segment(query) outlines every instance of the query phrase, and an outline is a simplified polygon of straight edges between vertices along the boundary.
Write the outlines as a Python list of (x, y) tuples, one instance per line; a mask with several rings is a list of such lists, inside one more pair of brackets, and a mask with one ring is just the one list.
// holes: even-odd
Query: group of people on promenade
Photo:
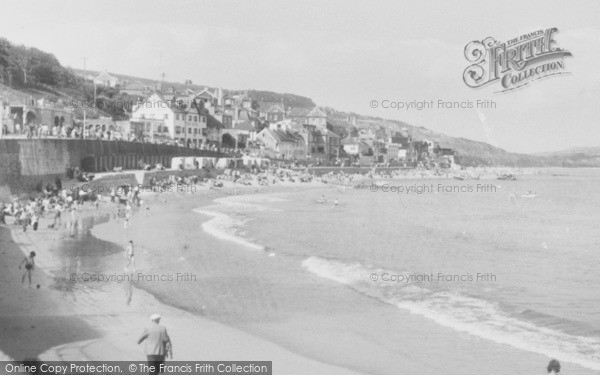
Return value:
[[(24, 135), (28, 138), (47, 138), (51, 137), (56, 138), (79, 138), (81, 133), (79, 126), (54, 124), (52, 127), (45, 123), (40, 124), (30, 123), (21, 125), (20, 123), (15, 123), (14, 128), (14, 135)], [(3, 130), (3, 135), (8, 135), (8, 128), (5, 126)]]

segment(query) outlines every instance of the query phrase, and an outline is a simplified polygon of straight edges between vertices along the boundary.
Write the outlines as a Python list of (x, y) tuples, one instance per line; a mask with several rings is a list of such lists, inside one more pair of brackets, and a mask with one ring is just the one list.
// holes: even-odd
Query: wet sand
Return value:
[[(158, 311), (164, 317), (161, 323), (166, 326), (174, 342), (174, 360), (273, 360), (275, 372), (290, 374), (320, 373), (335, 374), (354, 374), (354, 372), (335, 366), (328, 365), (293, 353), (265, 340), (164, 304), (149, 294), (126, 283), (70, 283), (66, 271), (85, 272), (80, 260), (64, 259), (76, 256), (61, 248), (75, 239), (69, 238), (67, 229), (56, 230), (45, 229), (50, 219), (41, 219), (39, 231), (22, 233), (17, 226), (0, 226), (3, 271), (0, 275), (2, 286), (0, 313), (0, 356), (21, 360), (36, 358), (42, 360), (145, 360), (142, 346), (136, 344), (137, 339), (149, 321), (149, 315)], [(18, 264), (30, 250), (36, 251), (36, 267), (33, 274), (34, 287), (21, 286)], [(93, 246), (105, 249), (106, 268), (122, 262), (122, 253), (115, 253), (115, 245), (100, 239), (92, 240), (96, 242)], [(221, 191), (208, 190), (194, 197), (195, 201), (208, 203), (214, 198), (228, 193)], [(122, 230), (121, 221), (114, 220), (96, 229), (117, 227)], [(133, 297), (130, 304), (125, 304), (127, 287), (132, 287)], [(102, 207), (96, 215), (104, 215), (114, 209)], [(120, 242), (114, 231), (109, 237), (112, 241)], [(181, 199), (173, 194), (167, 196), (168, 201)], [(164, 194), (153, 204), (163, 204)]]

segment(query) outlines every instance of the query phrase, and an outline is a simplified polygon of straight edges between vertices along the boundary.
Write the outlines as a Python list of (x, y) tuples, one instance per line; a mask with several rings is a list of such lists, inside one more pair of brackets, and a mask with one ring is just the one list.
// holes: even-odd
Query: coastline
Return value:
[[(390, 344), (399, 339), (411, 343), (410, 347), (394, 348), (388, 353), (377, 353), (378, 347), (368, 344), (362, 347), (366, 352), (372, 351), (373, 355), (396, 364), (402, 357), (403, 367), (411, 373), (436, 373), (442, 370), (451, 374), (477, 373), (503, 367), (509, 357), (512, 370), (524, 373), (534, 373), (543, 367), (550, 360), (547, 356), (517, 349), (506, 345), (492, 342), (444, 327), (426, 318), (364, 297), (365, 308), (359, 308), (360, 314), (352, 312), (323, 320), (323, 315), (309, 315), (301, 313), (289, 317), (288, 322), (273, 321), (262, 324), (262, 320), (268, 320), (270, 316), (262, 317), (260, 324), (230, 324), (256, 336), (265, 338), (301, 355), (321, 361), (347, 367), (359, 372), (378, 374), (394, 373), (393, 365), (382, 365), (374, 369), (360, 364), (352, 357), (358, 354), (352, 344), (359, 340), (361, 345), (365, 344), (359, 332), (343, 332), (348, 327), (363, 325), (370, 320), (376, 333), (375, 322), (385, 316), (385, 320), (395, 327)], [(254, 243), (245, 233), (235, 234), (237, 240), (213, 238), (213, 234), (199, 233), (197, 237), (187, 234), (191, 228), (198, 228), (215, 219), (207, 215), (189, 226), (179, 227), (182, 234), (170, 236), (162, 241), (176, 248), (201, 238), (210, 245), (215, 241), (223, 243), (231, 258), (241, 257), (245, 260), (268, 257), (269, 248), (257, 255), (254, 248), (248, 248), (243, 242)], [(240, 201), (244, 205), (254, 205), (254, 199), (244, 200), (244, 196), (221, 197), (207, 204), (211, 206), (224, 204), (228, 205), (227, 201)], [(563, 361), (571, 373), (593, 375), (594, 371)], [(332, 338), (316, 338), (314, 332), (331, 328), (340, 334)], [(296, 193), (291, 189), (279, 191), (262, 190), (261, 193), (277, 197)], [(184, 207), (191, 210), (200, 205), (200, 211), (205, 211), (207, 206), (191, 202), (170, 210), (179, 211)], [(333, 284), (337, 294), (354, 294), (353, 290)], [(280, 332), (291, 330), (293, 339), (282, 338)], [(164, 262), (166, 258), (153, 259), (154, 265)], [(325, 189), (337, 188), (332, 184), (319, 186)], [(202, 310), (194, 310), (195, 315), (209, 314)], [(476, 353), (481, 360), (473, 361), (471, 353)], [(171, 304), (179, 304), (177, 297), (172, 297)], [(153, 236), (150, 242), (156, 242), (160, 236)], [(226, 295), (229, 290), (223, 289), (219, 293)], [(154, 251), (162, 251), (157, 243)], [(186, 306), (178, 306), (187, 310), (193, 303)], [(206, 292), (202, 292), (203, 297), (210, 297)], [(440, 357), (433, 361), (431, 355)], [(314, 192), (319, 197), (320, 192)], [(249, 188), (248, 193), (254, 192)]]
[[(372, 324), (383, 317), (396, 327), (389, 337), (400, 338), (411, 344), (384, 354), (393, 362), (402, 359), (404, 371), (410, 373), (434, 374), (443, 371), (450, 374), (476, 373), (484, 370), (490, 373), (500, 372), (509, 362), (511, 371), (522, 373), (535, 373), (542, 370), (549, 359), (545, 356), (522, 351), (507, 346), (489, 342), (442, 327), (424, 318), (390, 306), (382, 307), (380, 302), (365, 300), (365, 306), (360, 308), (362, 314), (350, 313), (323, 321), (319, 316), (299, 315), (292, 318), (288, 324), (275, 323), (266, 328), (247, 326), (243, 330), (216, 322), (201, 316), (201, 312), (189, 312), (170, 306), (141, 289), (134, 287), (134, 297), (130, 306), (124, 305), (122, 285), (108, 284), (84, 294), (80, 291), (68, 292), (43, 288), (44, 293), (31, 294), (24, 300), (15, 296), (19, 290), (16, 272), (2, 273), (13, 286), (6, 297), (9, 303), (2, 303), (2, 327), (5, 331), (23, 326), (22, 322), (14, 320), (14, 315), (25, 313), (27, 318), (34, 320), (36, 328), (21, 333), (11, 340), (23, 343), (22, 347), (31, 348), (31, 339), (44, 345), (37, 357), (42, 360), (73, 360), (144, 359), (142, 348), (135, 345), (135, 340), (151, 313), (158, 311), (165, 317), (163, 322), (175, 341), (175, 360), (198, 358), (209, 360), (273, 360), (275, 371), (285, 367), (285, 374), (304, 373), (345, 374), (360, 373), (392, 373), (384, 366), (373, 370), (349, 364), (356, 349), (351, 343), (362, 339), (357, 332), (341, 330), (358, 324)], [(194, 195), (183, 196), (169, 193), (145, 198), (151, 203), (150, 218), (169, 221), (169, 214), (176, 215), (183, 209), (192, 209), (213, 204), (214, 199), (230, 196), (230, 190), (206, 190)], [(40, 230), (33, 239), (21, 235), (17, 227), (11, 228), (2, 227), (2, 242), (7, 235), (5, 229), (10, 230), (15, 242), (8, 252), (7, 263), (11, 265), (35, 244), (45, 254), (57, 233)], [(154, 263), (164, 260), (158, 253), (164, 250), (164, 246), (178, 245), (191, 238), (180, 238), (168, 230), (157, 235), (163, 239), (160, 243), (144, 244), (139, 263), (140, 269), (153, 266), (142, 261), (143, 257), (152, 258)], [(317, 348), (331, 344), (325, 338), (316, 340), (314, 347), (302, 344), (315, 338), (308, 333), (302, 333), (307, 325), (324, 329), (332, 325), (340, 328), (339, 336), (333, 339), (340, 345), (327, 352), (319, 352)], [(101, 241), (112, 242), (114, 247), (122, 246), (115, 235), (121, 226), (116, 219), (93, 227), (93, 235)], [(265, 194), (293, 194), (295, 185), (266, 188), (238, 187), (236, 196), (258, 193)], [(127, 236), (140, 242), (147, 233), (143, 228), (160, 228), (146, 223), (142, 213), (138, 213), (139, 221), (135, 218)], [(42, 255), (34, 277), (40, 277), (42, 285), (49, 285), (51, 277), (45, 271), (55, 267), (56, 259)], [(62, 342), (51, 342), (49, 337), (55, 337), (67, 331), (80, 332), (82, 328), (64, 329), (77, 321), (90, 331), (81, 337), (64, 337)], [(295, 327), (294, 333), (301, 339), (297, 342), (281, 341), (276, 331)], [(566, 363), (570, 374), (591, 374), (595, 372)], [(375, 346), (368, 345), (362, 349), (382, 357)], [(190, 224), (199, 227), (212, 219), (198, 217), (198, 221)], [(307, 189), (332, 188), (333, 185), (318, 184)], [(15, 350), (11, 356), (18, 360), (24, 353)], [(11, 342), (0, 340), (0, 349), (4, 350)], [(238, 255), (237, 244), (232, 244), (232, 257)], [(342, 293), (353, 293), (344, 287), (334, 286)], [(190, 331), (189, 327), (198, 327), (199, 334)], [(114, 254), (113, 258), (122, 260), (121, 254)], [(71, 315), (75, 305), (77, 316)], [(26, 353), (29, 357), (37, 353)], [(71, 298), (65, 299), (65, 292)], [(356, 372), (343, 367), (353, 368)], [(166, 197), (168, 202), (161, 202)], [(185, 231), (180, 236), (186, 237)]]
[[(275, 370), (291, 374), (320, 373), (351, 375), (356, 373), (346, 369), (329, 365), (298, 355), (267, 341), (165, 304), (143, 290), (133, 287), (134, 297), (128, 307), (124, 302), (123, 284), (108, 283), (100, 287), (84, 285), (76, 290), (62, 290), (50, 273), (54, 269), (60, 268), (56, 252), (52, 247), (62, 231), (46, 230), (42, 219), (39, 232), (21, 234), (19, 227), (0, 226), (5, 271), (0, 277), (3, 284), (2, 304), (0, 308), (0, 328), (6, 334), (0, 335), (0, 350), (13, 360), (37, 359), (45, 361), (60, 360), (68, 361), (81, 360), (145, 360), (142, 346), (136, 345), (136, 340), (148, 321), (149, 314), (158, 311), (164, 316), (163, 321), (174, 341), (174, 360), (273, 360)], [(15, 266), (31, 248), (35, 248), (37, 254), (32, 289), (20, 285), (20, 271)], [(227, 193), (213, 191), (217, 194), (199, 194), (201, 200), (208, 202), (216, 197)], [(117, 224), (115, 220), (98, 225), (96, 229), (113, 224)], [(114, 254), (115, 258), (122, 259), (121, 254)], [(41, 289), (34, 288), (39, 282)], [(180, 199), (172, 195), (173, 201)]]

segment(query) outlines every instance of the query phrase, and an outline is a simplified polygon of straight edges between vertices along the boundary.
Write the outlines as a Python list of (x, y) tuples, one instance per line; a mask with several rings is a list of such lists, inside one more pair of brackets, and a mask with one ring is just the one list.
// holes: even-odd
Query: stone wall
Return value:
[(82, 140), (70, 139), (0, 139), (0, 185), (8, 185), (12, 192), (31, 191), (53, 181), (58, 176), (63, 177), (65, 173), (65, 168), (67, 164), (73, 167), (78, 167), (89, 172), (100, 172), (109, 171), (116, 167), (123, 167), (123, 169), (135, 169), (140, 159), (149, 164), (161, 163), (168, 169), (173, 157), (190, 156), (222, 157), (225, 155), (212, 151), (192, 149), (173, 146), (123, 141)]

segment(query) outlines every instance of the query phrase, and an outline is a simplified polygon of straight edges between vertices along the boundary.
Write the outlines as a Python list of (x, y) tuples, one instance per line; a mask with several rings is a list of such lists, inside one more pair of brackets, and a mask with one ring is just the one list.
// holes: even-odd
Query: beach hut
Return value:
[(179, 157), (174, 157), (176, 158), (172, 158), (171, 165), (171, 169), (173, 170), (177, 170), (181, 169), (181, 166), (185, 167), (185, 158)]

